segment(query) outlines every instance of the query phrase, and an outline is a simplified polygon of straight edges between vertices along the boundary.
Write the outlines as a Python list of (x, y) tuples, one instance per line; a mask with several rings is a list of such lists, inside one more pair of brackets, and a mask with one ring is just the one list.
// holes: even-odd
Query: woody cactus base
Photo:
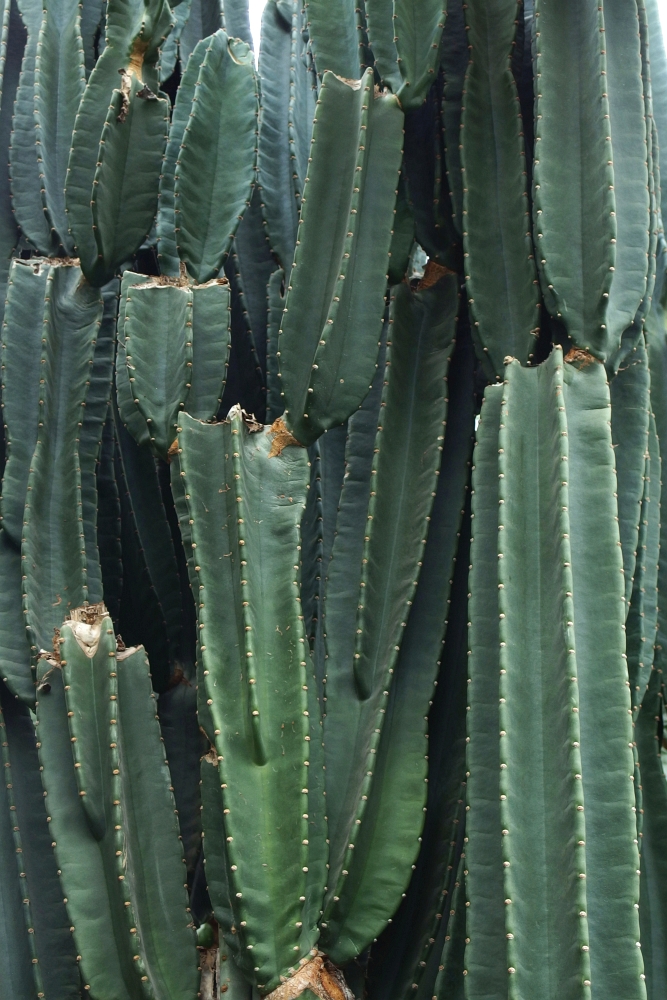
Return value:
[(661, 514), (661, 456), (667, 448), (667, 247), (662, 227), (660, 148), (667, 146), (667, 62), (654, 0), (267, 0), (256, 65), (245, 0), (1, 0), (0, 275), (3, 439), (0, 520), (0, 1000), (503, 1000), (663, 1000), (667, 993), (667, 785), (663, 763), (667, 637), (667, 525)]

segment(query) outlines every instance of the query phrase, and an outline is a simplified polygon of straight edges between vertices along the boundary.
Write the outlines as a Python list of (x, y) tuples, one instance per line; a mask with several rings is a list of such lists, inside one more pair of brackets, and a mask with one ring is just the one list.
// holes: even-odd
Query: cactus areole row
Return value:
[(667, 517), (661, 514), (662, 462), (667, 460), (667, 248), (661, 212), (661, 150), (667, 149), (667, 62), (655, 0), (266, 0), (254, 51), (246, 0), (0, 0), (0, 269), (2, 446), (0, 464), (0, 1000), (544, 1000), (664, 1000), (667, 996)]

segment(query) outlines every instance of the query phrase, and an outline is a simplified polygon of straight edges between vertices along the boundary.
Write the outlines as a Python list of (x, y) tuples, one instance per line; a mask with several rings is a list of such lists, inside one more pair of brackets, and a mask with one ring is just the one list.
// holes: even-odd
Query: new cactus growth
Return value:
[(667, 440), (667, 250), (661, 216), (660, 149), (667, 147), (667, 66), (656, 0), (266, 0), (260, 40), (251, 38), (248, 0), (6, 0), (0, 10), (0, 233), (2, 441), (0, 471), (0, 999), (21, 1000), (525, 1000), (663, 1000), (667, 990), (666, 762), (667, 522), (660, 505)]

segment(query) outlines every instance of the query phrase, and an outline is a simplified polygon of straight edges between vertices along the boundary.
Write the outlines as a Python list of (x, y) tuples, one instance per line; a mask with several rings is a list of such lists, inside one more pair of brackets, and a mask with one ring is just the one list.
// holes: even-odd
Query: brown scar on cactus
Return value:
[(134, 40), (130, 54), (129, 63), (127, 72), (141, 81), (141, 75), (145, 53), (149, 47), (149, 43), (138, 35)]
[(121, 83), (120, 87), (121, 103), (120, 109), (117, 116), (117, 121), (122, 124), (126, 121), (129, 110), (129, 97), (131, 89), (131, 75), (123, 68), (117, 70), (121, 76)]
[(580, 370), (586, 367), (592, 363), (602, 363), (590, 353), (584, 349), (576, 348), (572, 348), (565, 357), (563, 361), (574, 365)]
[(425, 290), (433, 286), (445, 276), (457, 273), (451, 269), (430, 259), (425, 266), (424, 274), (417, 286), (417, 291)]
[(270, 458), (279, 456), (285, 447), (290, 446), (295, 446), (302, 447), (301, 443), (290, 433), (286, 426), (282, 417), (278, 417), (271, 426), (270, 433), (274, 435), (268, 457)]
[(317, 953), (314, 958), (305, 961), (303, 965), (270, 994), (265, 1000), (296, 1000), (305, 990), (309, 990), (322, 1000), (353, 1000), (353, 995), (346, 983), (342, 973), (323, 953)]

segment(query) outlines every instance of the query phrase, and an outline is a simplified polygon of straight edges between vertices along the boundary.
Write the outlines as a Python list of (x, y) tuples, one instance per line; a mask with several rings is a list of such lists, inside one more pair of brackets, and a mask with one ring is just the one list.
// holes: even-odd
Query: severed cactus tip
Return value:
[(78, 645), (90, 660), (94, 657), (98, 648), (104, 619), (108, 617), (108, 612), (103, 602), (92, 605), (87, 605), (74, 609), (69, 615), (69, 626)]
[(336, 966), (322, 953), (317, 953), (314, 958), (305, 962), (295, 973), (278, 987), (268, 996), (266, 1000), (295, 1000), (308, 989), (322, 1000), (353, 1000), (354, 995), (349, 988), (340, 969)]
[(293, 436), (287, 428), (282, 417), (278, 417), (271, 426), (270, 433), (274, 436), (268, 458), (276, 457), (280, 455), (286, 446), (302, 446), (300, 442)]

